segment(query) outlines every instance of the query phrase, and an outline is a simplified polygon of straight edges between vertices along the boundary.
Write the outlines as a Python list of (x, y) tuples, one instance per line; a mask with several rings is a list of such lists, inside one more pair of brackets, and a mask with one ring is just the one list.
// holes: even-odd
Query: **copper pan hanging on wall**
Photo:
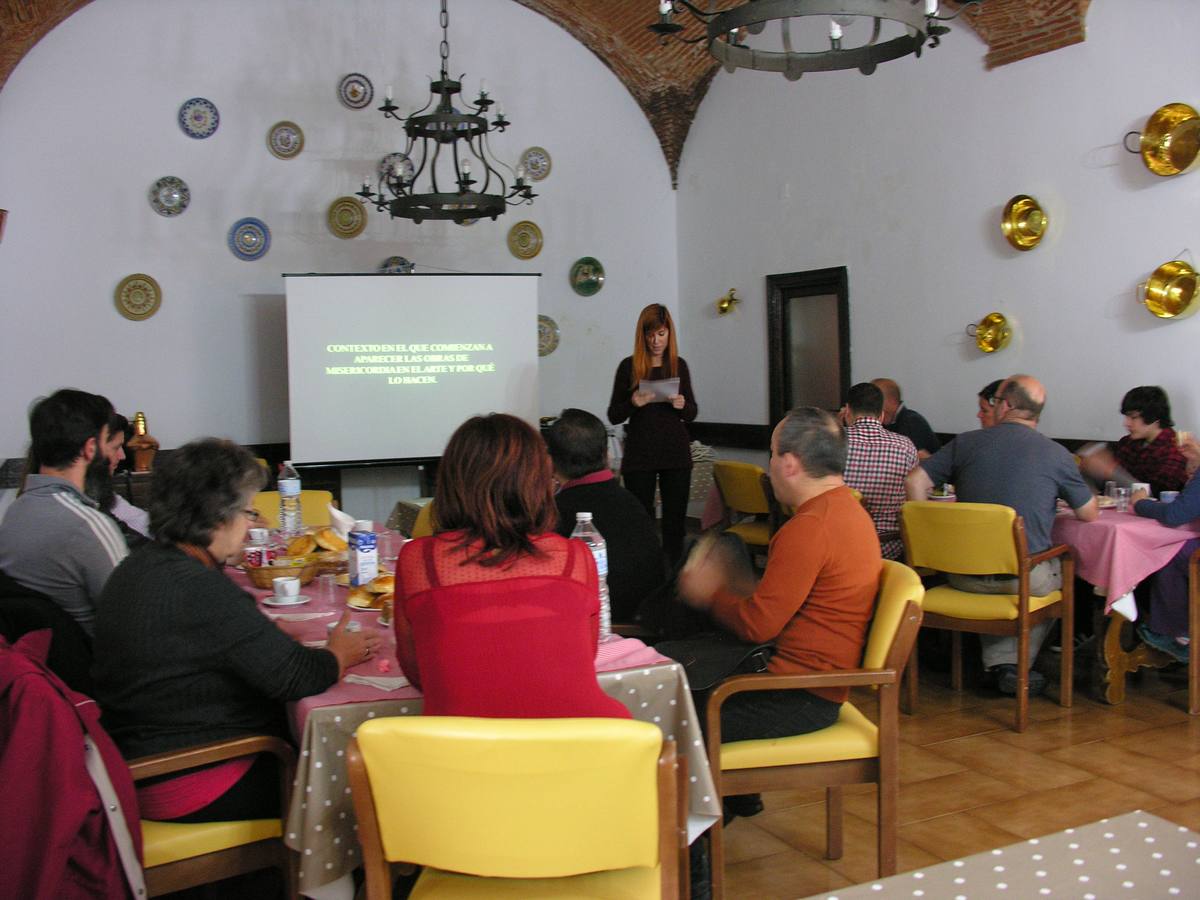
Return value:
[[(1154, 174), (1165, 177), (1184, 173), (1193, 168), (1200, 159), (1200, 113), (1188, 104), (1177, 102), (1162, 106), (1150, 116), (1142, 132), (1129, 132), (1125, 137), (1125, 147), (1130, 152), (1140, 154), (1146, 167)], [(1130, 146), (1130, 137), (1138, 137), (1137, 146)]]
[(1139, 285), (1138, 299), (1155, 316), (1166, 319), (1179, 319), (1187, 317), (1196, 311), (1197, 270), (1185, 260), (1172, 260), (1161, 265), (1151, 274), (1147, 281)]
[(1049, 225), (1048, 216), (1033, 197), (1022, 194), (1010, 198), (1003, 211), (1001, 221), (1001, 229), (1006, 240), (1016, 249), (1026, 251), (1036, 246), (1044, 236)]

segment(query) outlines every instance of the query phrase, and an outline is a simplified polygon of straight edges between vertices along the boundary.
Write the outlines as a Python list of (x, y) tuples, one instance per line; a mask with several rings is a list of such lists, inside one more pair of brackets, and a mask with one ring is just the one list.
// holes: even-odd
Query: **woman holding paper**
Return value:
[(625, 485), (653, 516), (656, 482), (661, 496), (663, 545), (672, 566), (681, 558), (692, 465), (690, 437), (685, 423), (694, 421), (698, 410), (685, 360), (678, 356), (675, 329), (668, 309), (660, 304), (651, 304), (641, 311), (636, 327), (633, 355), (620, 362), (615, 377), (607, 416), (612, 424), (627, 422), (621, 471)]

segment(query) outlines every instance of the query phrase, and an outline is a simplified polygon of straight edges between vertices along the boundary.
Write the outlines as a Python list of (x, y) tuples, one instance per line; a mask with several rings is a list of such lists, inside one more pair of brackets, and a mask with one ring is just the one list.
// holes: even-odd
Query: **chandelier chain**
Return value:
[(449, 51), (448, 32), (449, 18), (447, 4), (447, 0), (441, 0), (440, 20), (440, 24), (443, 31), (443, 37), (439, 49), (442, 63), (441, 68), (441, 73), (443, 78), (448, 77), (448, 63)]

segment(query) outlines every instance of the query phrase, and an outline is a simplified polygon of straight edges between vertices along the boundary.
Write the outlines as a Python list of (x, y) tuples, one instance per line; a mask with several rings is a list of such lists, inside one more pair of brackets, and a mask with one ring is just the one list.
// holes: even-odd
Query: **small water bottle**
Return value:
[(285, 461), (277, 481), (280, 498), (280, 534), (287, 536), (293, 536), (302, 533), (303, 529), (301, 506), (301, 479), (291, 461)]
[(598, 574), (600, 611), (599, 618), (599, 640), (604, 641), (612, 638), (610, 601), (607, 583), (607, 575), (608, 567), (606, 541), (592, 522), (592, 512), (577, 512), (576, 523), (570, 537), (583, 540), (588, 546), (594, 558)]

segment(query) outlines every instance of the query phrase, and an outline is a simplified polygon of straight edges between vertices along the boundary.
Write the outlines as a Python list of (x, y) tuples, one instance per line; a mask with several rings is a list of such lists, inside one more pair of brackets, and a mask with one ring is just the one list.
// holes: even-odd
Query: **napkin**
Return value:
[(380, 676), (365, 676), (354, 674), (349, 674), (344, 677), (344, 682), (369, 686), (385, 691), (391, 691), (410, 685), (409, 680), (403, 676), (384, 677)]
[(296, 613), (292, 614), (268, 613), (266, 615), (271, 618), (280, 621), (293, 623), (309, 621), (320, 618), (334, 615), (334, 612), (316, 612), (312, 613)]
[(344, 540), (348, 539), (349, 532), (353, 529), (355, 519), (341, 510), (329, 504), (328, 509), (330, 517), (330, 523), (331, 527), (340, 538)]

